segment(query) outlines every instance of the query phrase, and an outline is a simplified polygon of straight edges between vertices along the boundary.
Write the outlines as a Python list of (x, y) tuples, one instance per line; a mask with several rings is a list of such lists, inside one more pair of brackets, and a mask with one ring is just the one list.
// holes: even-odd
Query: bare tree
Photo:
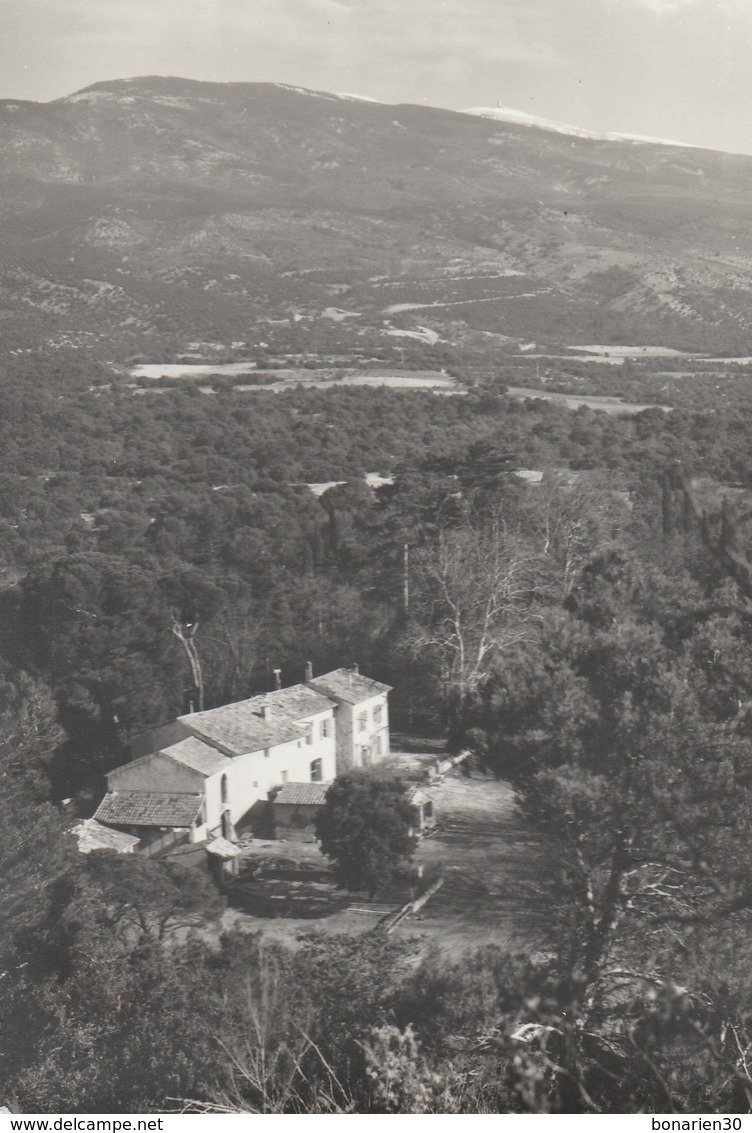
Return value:
[(311, 1034), (313, 1022), (310, 1006), (290, 998), (288, 976), (272, 955), (262, 951), (260, 968), (255, 978), (246, 978), (239, 1004), (242, 1011), (242, 1025), (236, 1030), (231, 1029), (228, 1038), (216, 1038), (226, 1060), (226, 1080), (205, 1100), (173, 1099), (180, 1112), (281, 1114), (286, 1113), (354, 1113), (355, 1104)]
[(554, 599), (560, 600), (570, 593), (578, 573), (585, 564), (611, 547), (620, 533), (629, 514), (627, 495), (602, 484), (586, 473), (572, 482), (560, 475), (546, 474), (531, 496), (532, 514), (532, 533), (540, 552), (548, 589)]
[(180, 641), (189, 663), (198, 700), (198, 711), (204, 711), (204, 683), (202, 669), (200, 660), (195, 642), (195, 638), (199, 627), (199, 622), (198, 618), (192, 623), (181, 622), (177, 614), (172, 614), (171, 632)]
[(221, 612), (212, 622), (212, 635), (204, 640), (202, 651), (206, 676), (211, 696), (216, 704), (217, 697), (230, 701), (239, 699), (247, 695), (251, 673), (258, 659), (258, 630), (257, 619), (252, 612), (237, 602)]
[(519, 537), (510, 535), (501, 519), (496, 518), (482, 527), (467, 522), (459, 527), (439, 530), (434, 540), (413, 553), (411, 569), (411, 608), (412, 628), (408, 632), (409, 643), (416, 655), (433, 655), (437, 660), (444, 687), (462, 693), (473, 687), (485, 674), (494, 655), (526, 637), (536, 616), (530, 606), (536, 590), (536, 556)]

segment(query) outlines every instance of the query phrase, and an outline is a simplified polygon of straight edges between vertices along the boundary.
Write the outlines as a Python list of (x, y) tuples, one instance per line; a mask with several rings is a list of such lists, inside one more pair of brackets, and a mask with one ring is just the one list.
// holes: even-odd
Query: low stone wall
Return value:
[(472, 753), (468, 750), (464, 751), (456, 755), (437, 761), (437, 771), (439, 775), (443, 775), (456, 766), (469, 759)]
[(398, 910), (389, 914), (379, 922), (378, 928), (389, 934), (405, 919), (410, 915), (420, 910), (442, 886), (444, 882), (443, 876), (439, 876), (420, 896), (408, 903)]
[(173, 847), (189, 843), (189, 836), (187, 830), (170, 830), (158, 831), (142, 839), (135, 851), (139, 855), (147, 857), (154, 857)]

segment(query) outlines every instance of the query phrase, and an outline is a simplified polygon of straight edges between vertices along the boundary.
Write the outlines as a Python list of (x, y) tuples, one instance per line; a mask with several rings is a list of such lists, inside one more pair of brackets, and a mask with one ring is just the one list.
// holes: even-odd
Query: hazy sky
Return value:
[(278, 81), (318, 89), (355, 93), (390, 102), (411, 101), (455, 108), (502, 105), (586, 127), (650, 135), (743, 152), (752, 152), (752, 0), (0, 0), (0, 97), (50, 100), (102, 79), (164, 73), (220, 81)]

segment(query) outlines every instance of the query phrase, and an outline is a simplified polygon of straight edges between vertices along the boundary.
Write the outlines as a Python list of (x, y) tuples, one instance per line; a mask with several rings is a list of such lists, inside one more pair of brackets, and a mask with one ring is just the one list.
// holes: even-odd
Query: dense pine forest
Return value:
[[(74, 357), (25, 355), (6, 364), (0, 426), (1, 632), (0, 745), (2, 828), (2, 1018), (12, 1039), (0, 1052), (0, 1079), (6, 1098), (27, 1112), (739, 1112), (752, 1106), (750, 957), (752, 784), (752, 572), (746, 542), (752, 471), (748, 388), (743, 377), (677, 379), (668, 406), (625, 416), (509, 397), (502, 379), (480, 381), (454, 397), (391, 389), (291, 389), (277, 392), (174, 388), (144, 397)], [(207, 708), (272, 687), (274, 667), (291, 684), (310, 660), (317, 671), (352, 661), (392, 686), (393, 727), (471, 749), (479, 766), (513, 784), (525, 823), (543, 844), (543, 862), (529, 896), (547, 912), (523, 956), (488, 947), (457, 961), (414, 940), (308, 933), (293, 948), (244, 931), (191, 933), (197, 912), (211, 929), (223, 900), (208, 880), (179, 864), (76, 853), (71, 814), (91, 814), (108, 769), (127, 760), (130, 737), (195, 705), (199, 694), (180, 637), (193, 632)], [(650, 390), (650, 370), (631, 380), (630, 396)]]

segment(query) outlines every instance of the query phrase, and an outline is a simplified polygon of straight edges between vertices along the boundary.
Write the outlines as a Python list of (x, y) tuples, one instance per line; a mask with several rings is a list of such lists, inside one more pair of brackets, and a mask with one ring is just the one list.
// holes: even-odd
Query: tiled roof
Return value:
[(259, 712), (263, 705), (269, 706), (273, 714), (278, 713), (293, 721), (298, 721), (336, 707), (336, 704), (323, 694), (304, 684), (298, 684), (274, 691), (252, 698), (253, 703), (257, 705)]
[(391, 691), (391, 687), (348, 669), (341, 668), (315, 678), (309, 682), (309, 686), (326, 696), (352, 704), (356, 704), (372, 698), (382, 693)]
[(167, 827), (183, 827), (192, 825), (201, 805), (202, 797), (197, 794), (173, 794), (150, 792), (122, 791), (113, 791), (106, 794), (94, 816), (98, 822), (115, 825), (125, 825)]
[[(305, 730), (298, 722), (334, 707), (333, 702), (319, 691), (301, 684), (297, 684), (217, 708), (181, 716), (180, 722), (197, 736), (233, 755), (245, 754), (305, 736)], [(173, 754), (170, 747), (166, 753)], [(267, 718), (262, 714), (267, 709)]]
[(284, 785), (274, 799), (275, 804), (294, 805), (310, 805), (323, 806), (329, 784), (319, 782), (313, 783), (298, 783), (292, 782)]
[(230, 755), (240, 755), (265, 749), (287, 741), (302, 738), (305, 733), (303, 728), (290, 723), (286, 717), (265, 719), (260, 715), (258, 698), (251, 699), (180, 717), (180, 722), (196, 735)]
[(408, 799), (411, 805), (416, 806), (422, 806), (432, 800), (421, 789), (415, 786), (408, 793)]
[(217, 837), (207, 842), (205, 846), (206, 852), (210, 853), (224, 859), (229, 859), (239, 857), (241, 853), (240, 848), (228, 840), (221, 837)]
[(140, 839), (125, 832), (101, 825), (96, 819), (90, 818), (84, 820), (70, 831), (78, 838), (78, 848), (81, 853), (87, 853), (97, 850), (108, 849), (123, 853), (132, 852), (134, 847), (139, 843)]
[(196, 771), (205, 776), (209, 776), (221, 770), (232, 762), (226, 755), (195, 737), (191, 736), (170, 746), (161, 749), (160, 753), (191, 769)]

